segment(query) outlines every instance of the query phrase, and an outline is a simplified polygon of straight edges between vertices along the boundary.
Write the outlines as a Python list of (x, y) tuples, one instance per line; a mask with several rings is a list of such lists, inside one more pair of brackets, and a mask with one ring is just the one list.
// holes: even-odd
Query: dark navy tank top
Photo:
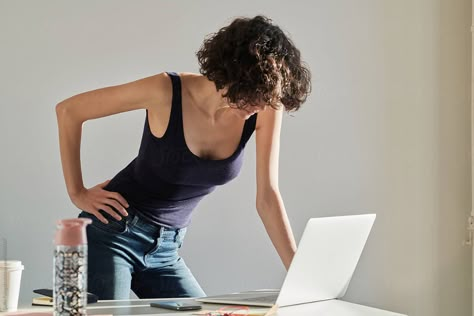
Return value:
[(227, 158), (219, 160), (210, 160), (201, 158), (192, 153), (186, 145), (183, 129), (181, 87), (181, 81), (179, 75), (174, 72), (167, 72), (172, 82), (173, 91), (171, 111), (168, 126), (163, 136), (159, 138), (153, 135), (150, 129), (147, 111), (142, 139), (138, 156), (111, 180), (105, 189), (111, 191), (119, 192), (140, 215), (156, 224), (169, 227), (182, 228), (188, 226), (192, 211), (203, 197), (213, 191), (216, 186), (224, 184), (235, 178), (239, 173), (243, 162), (244, 148), (255, 129), (257, 114), (253, 115), (246, 120), (238, 147), (232, 155)]

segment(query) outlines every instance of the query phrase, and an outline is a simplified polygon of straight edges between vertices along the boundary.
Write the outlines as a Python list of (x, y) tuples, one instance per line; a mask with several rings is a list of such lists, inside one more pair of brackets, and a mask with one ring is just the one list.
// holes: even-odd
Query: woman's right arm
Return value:
[(128, 83), (99, 89), (82, 93), (71, 97), (57, 104), (56, 110), (58, 125), (61, 161), (67, 190), (72, 202), (80, 209), (94, 215), (103, 222), (107, 223), (106, 219), (98, 210), (103, 210), (119, 220), (122, 218), (115, 212), (114, 208), (124, 215), (128, 215), (124, 207), (128, 207), (128, 203), (119, 193), (102, 190), (108, 181), (88, 189), (84, 187), (81, 168), (80, 151), (82, 126), (85, 121), (137, 109), (149, 109), (158, 107), (159, 100), (163, 100), (163, 92), (169, 90), (170, 80), (164, 72), (156, 75)]

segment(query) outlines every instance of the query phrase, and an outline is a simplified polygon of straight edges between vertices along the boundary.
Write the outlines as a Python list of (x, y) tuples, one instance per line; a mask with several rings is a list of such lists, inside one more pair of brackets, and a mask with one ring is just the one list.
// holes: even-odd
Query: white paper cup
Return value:
[(18, 303), (20, 291), (20, 287), (22, 271), (24, 267), (21, 263), (21, 261), (11, 260), (4, 261), (0, 260), (0, 312), (9, 312), (16, 311), (18, 307)]

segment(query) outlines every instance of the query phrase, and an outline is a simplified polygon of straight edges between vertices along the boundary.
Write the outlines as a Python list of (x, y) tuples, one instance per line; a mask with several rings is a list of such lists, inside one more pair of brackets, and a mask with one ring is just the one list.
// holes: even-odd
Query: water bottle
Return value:
[(86, 226), (92, 222), (90, 219), (82, 218), (76, 218), (74, 219), (65, 219), (57, 222), (57, 229), (54, 240), (55, 244), (54, 259), (53, 292), (53, 301), (54, 315), (86, 315), (87, 295), (87, 243)]

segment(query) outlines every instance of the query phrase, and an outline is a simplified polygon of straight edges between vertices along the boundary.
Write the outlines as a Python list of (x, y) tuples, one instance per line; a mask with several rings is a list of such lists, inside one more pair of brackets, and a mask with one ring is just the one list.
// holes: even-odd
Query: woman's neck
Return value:
[(226, 88), (216, 90), (215, 84), (204, 76), (199, 74), (193, 74), (191, 75), (187, 75), (188, 85), (187, 83), (188, 93), (190, 94), (193, 105), (202, 114), (213, 124), (227, 117), (231, 109), (227, 101), (222, 95), (226, 92)]

